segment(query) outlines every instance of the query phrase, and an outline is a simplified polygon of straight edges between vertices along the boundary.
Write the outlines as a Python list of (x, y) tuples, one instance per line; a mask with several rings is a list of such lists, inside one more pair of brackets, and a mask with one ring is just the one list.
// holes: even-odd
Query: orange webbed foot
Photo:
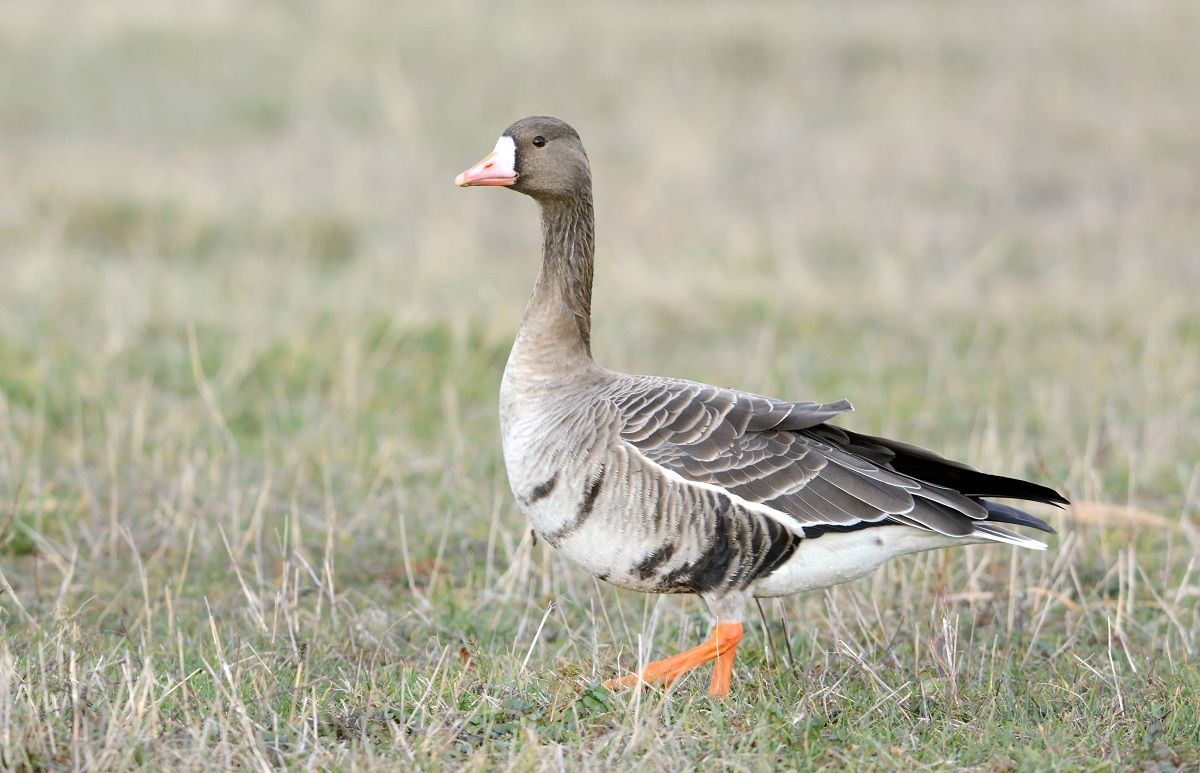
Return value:
[(604, 684), (610, 689), (635, 686), (641, 684), (654, 684), (668, 685), (687, 672), (710, 661), (716, 660), (709, 694), (723, 697), (729, 693), (732, 670), (737, 645), (743, 634), (742, 623), (721, 622), (715, 626), (709, 639), (698, 646), (673, 656), (650, 663), (640, 672), (608, 680)]

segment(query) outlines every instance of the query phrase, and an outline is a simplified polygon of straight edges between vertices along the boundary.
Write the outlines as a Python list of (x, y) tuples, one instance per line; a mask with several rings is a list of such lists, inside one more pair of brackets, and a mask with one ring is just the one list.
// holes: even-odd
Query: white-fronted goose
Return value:
[(1045, 544), (996, 525), (1013, 524), (1054, 532), (1043, 520), (985, 496), (1064, 504), (1068, 501), (1049, 487), (984, 473), (906, 443), (854, 433), (826, 422), (851, 408), (849, 402), (791, 402), (683, 380), (618, 373), (597, 365), (591, 356), (590, 329), (594, 228), (590, 165), (578, 135), (568, 124), (551, 117), (529, 117), (507, 128), (490, 154), (455, 179), (458, 186), (504, 186), (533, 197), (540, 204), (543, 241), (541, 269), (503, 376), (499, 402), (503, 453), (514, 497), (540, 537), (598, 578), (628, 589), (659, 593), (696, 593), (704, 599), (715, 623), (707, 642), (612, 683), (667, 682), (713, 659), (712, 694), (728, 693), (734, 656), (749, 600), (829, 586), (862, 577), (893, 557), (918, 551), (990, 541), (1044, 550)]

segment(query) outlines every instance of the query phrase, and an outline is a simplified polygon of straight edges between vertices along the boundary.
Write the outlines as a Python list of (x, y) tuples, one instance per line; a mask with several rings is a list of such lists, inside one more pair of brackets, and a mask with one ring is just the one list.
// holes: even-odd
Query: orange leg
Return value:
[(714, 635), (716, 650), (714, 669), (710, 685), (710, 695), (723, 697), (729, 694), (733, 665), (737, 646), (743, 636), (743, 626), (739, 623), (725, 623), (717, 625)]
[(632, 674), (607, 681), (605, 685), (611, 688), (634, 686), (641, 682), (652, 684), (669, 684), (685, 673), (712, 660), (716, 660), (709, 694), (725, 697), (729, 691), (733, 663), (737, 645), (743, 634), (743, 627), (741, 623), (720, 622), (715, 626), (709, 639), (700, 645), (679, 654), (648, 664), (640, 674)]

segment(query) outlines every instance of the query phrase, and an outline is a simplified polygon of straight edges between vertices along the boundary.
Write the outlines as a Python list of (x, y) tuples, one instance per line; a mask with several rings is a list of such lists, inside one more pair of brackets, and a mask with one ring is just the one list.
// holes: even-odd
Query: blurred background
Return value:
[[(76, 613), (105, 629), (154, 624), (168, 605), (207, 635), (204, 601), (250, 638), (288, 577), (313, 578), (343, 622), (309, 609), (313, 652), (335, 660), (340, 640), (366, 634), (423, 679), (446, 642), (517, 634), (550, 596), (582, 610), (599, 591), (550, 553), (534, 552), (545, 573), (478, 631), (445, 611), (448, 597), (467, 607), (497, 590), (527, 531), (506, 490), (494, 409), (501, 370), (538, 266), (539, 232), (534, 204), (507, 191), (455, 189), (452, 177), (485, 153), (515, 118), (554, 114), (577, 128), (593, 163), (598, 223), (594, 351), (607, 367), (685, 377), (798, 399), (852, 399), (851, 428), (901, 437), (998, 471), (1062, 486), (1080, 506), (1056, 517), (1081, 578), (1068, 595), (1134, 575), (1125, 550), (1135, 544), (1148, 581), (1183, 607), (1145, 612), (1150, 641), (1196, 644), (1195, 515), (1200, 495), (1200, 5), (1174, 2), (891, 4), (687, 4), (200, 2), (8, 3), (0, 7), (0, 488), (5, 619), (53, 622)], [(1002, 587), (1009, 577), (1008, 553), (984, 553), (990, 574), (956, 553), (943, 564)], [(676, 613), (683, 640), (703, 627), (697, 607)], [(817, 597), (794, 601), (796, 614), (825, 619)], [(1053, 552), (1021, 566), (1052, 580)], [(634, 611), (644, 600), (602, 591)], [(619, 630), (604, 646), (633, 646)]]
[[(222, 347), (221, 368), (245, 367), (278, 341), (327, 336), (352, 349), (372, 327), (473, 329), (497, 346), (511, 337), (537, 267), (536, 210), (520, 196), (455, 189), (449, 182), (515, 118), (540, 112), (562, 116), (581, 132), (595, 167), (599, 241), (595, 339), (599, 357), (614, 367), (678, 374), (809, 397), (855, 396), (872, 423), (922, 421), (1014, 400), (1006, 420), (1028, 421), (1030, 407), (1083, 432), (1099, 427), (1105, 413), (1136, 411), (1153, 426), (1188, 403), (1197, 365), (1183, 339), (1195, 336), (1194, 296), (1200, 281), (1200, 182), (1195, 10), (1186, 4), (1103, 4), (1084, 14), (1074, 5), (864, 7), (706, 4), (562, 8), (461, 3), (422, 6), (138, 2), (6, 7), (0, 52), (0, 124), (5, 192), (0, 206), (7, 396), (70, 401), (118, 397), (113, 388), (146, 375), (143, 363), (178, 358), (186, 325), (194, 325), (201, 348)], [(898, 417), (872, 384), (896, 367), (924, 374), (895, 387), (919, 391), (922, 411)], [(1039, 445), (1054, 459), (1076, 458), (1081, 439), (1056, 432)], [(262, 433), (277, 429), (267, 409)]]

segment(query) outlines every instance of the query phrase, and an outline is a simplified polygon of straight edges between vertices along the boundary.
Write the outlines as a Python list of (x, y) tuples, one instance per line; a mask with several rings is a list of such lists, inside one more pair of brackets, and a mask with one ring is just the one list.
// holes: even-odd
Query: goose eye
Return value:
[(536, 147), (543, 147), (546, 143), (545, 137), (539, 135), (532, 138), (532, 144)]

